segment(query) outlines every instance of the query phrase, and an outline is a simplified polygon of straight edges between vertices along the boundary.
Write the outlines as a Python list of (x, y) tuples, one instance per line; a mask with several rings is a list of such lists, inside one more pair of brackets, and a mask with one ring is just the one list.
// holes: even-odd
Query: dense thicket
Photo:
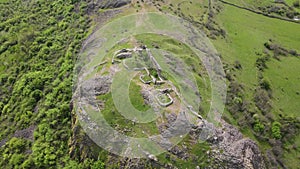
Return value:
[(86, 168), (90, 166), (97, 166), (102, 167), (101, 162), (94, 162), (88, 159), (79, 165), (76, 161), (70, 161), (68, 153), (68, 140), (71, 134), (71, 115), (69, 106), (72, 95), (72, 71), (74, 62), (81, 46), (82, 40), (86, 37), (90, 22), (89, 16), (87, 14), (87, 5), (85, 1), (68, 0), (46, 1), (42, 0), (32, 1), (12, 0), (14, 1), (0, 2), (1, 15), (0, 20), (0, 113), (0, 144), (2, 144), (0, 151), (0, 168), (17, 168), (21, 166), (24, 168), (54, 168), (71, 166), (81, 168)]

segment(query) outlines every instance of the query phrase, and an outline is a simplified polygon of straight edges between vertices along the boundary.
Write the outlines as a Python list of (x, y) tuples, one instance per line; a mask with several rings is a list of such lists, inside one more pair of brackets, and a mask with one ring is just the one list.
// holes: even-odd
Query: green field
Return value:
[[(235, 60), (241, 63), (242, 69), (236, 72), (236, 78), (244, 86), (244, 91), (245, 99), (252, 101), (255, 88), (257, 88), (259, 79), (258, 78), (259, 71), (256, 67), (256, 61), (265, 50), (264, 43), (269, 41), (271, 39), (287, 49), (293, 49), (300, 52), (300, 36), (297, 36), (300, 29), (300, 24), (292, 23), (278, 20), (259, 15), (240, 9), (226, 5), (225, 5), (223, 10), (217, 17), (218, 22), (223, 25), (227, 33), (227, 38), (215, 40), (213, 42), (217, 49), (223, 56), (223, 61), (226, 63), (234, 64)], [(299, 77), (300, 67), (300, 58), (289, 55), (287, 56), (280, 56), (280, 61), (272, 58), (266, 63), (267, 67), (262, 74), (264, 78), (268, 79), (270, 81), (272, 92), (272, 96), (271, 101), (272, 107), (271, 111), (275, 119), (279, 119), (279, 113), (283, 116), (300, 117), (298, 112), (300, 107), (299, 101), (300, 101), (299, 91), (300, 75)], [(293, 161), (294, 156), (290, 155), (290, 152), (286, 151), (284, 152), (287, 161)], [(291, 163), (285, 163), (289, 168), (293, 168), (297, 165), (293, 162)], [(244, 133), (252, 138), (252, 133), (248, 131)], [(262, 149), (269, 147), (261, 143)], [(295, 144), (299, 146), (299, 142)]]

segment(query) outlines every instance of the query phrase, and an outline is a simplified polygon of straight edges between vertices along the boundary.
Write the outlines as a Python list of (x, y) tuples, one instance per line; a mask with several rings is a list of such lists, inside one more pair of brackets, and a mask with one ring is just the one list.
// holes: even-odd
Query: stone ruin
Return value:
[[(125, 59), (130, 58), (132, 58), (133, 54), (133, 52), (140, 52), (144, 50), (146, 50), (147, 55), (153, 64), (158, 75), (158, 78), (156, 78), (152, 75), (151, 75), (149, 70), (147, 67), (139, 68), (133, 68), (133, 70), (138, 71), (145, 70), (147, 74), (140, 75), (139, 79), (143, 84), (150, 85), (151, 85), (152, 82), (154, 85), (161, 85), (167, 82), (161, 76), (162, 69), (159, 64), (153, 56), (150, 50), (145, 46), (141, 46), (143, 47), (136, 47), (133, 49), (122, 49), (115, 52), (112, 58), (112, 64), (116, 63), (120, 63), (122, 62), (125, 68), (129, 69), (129, 68), (126, 64)], [(156, 95), (156, 99), (161, 106), (166, 107), (167, 107), (173, 104), (174, 100), (170, 94), (173, 90), (174, 89), (170, 89), (166, 88), (168, 89), (161, 89), (157, 90), (158, 94)], [(165, 102), (160, 98), (164, 96), (170, 100), (170, 101)], [(146, 80), (145, 77), (147, 77), (147, 76), (151, 78), (151, 80)]]

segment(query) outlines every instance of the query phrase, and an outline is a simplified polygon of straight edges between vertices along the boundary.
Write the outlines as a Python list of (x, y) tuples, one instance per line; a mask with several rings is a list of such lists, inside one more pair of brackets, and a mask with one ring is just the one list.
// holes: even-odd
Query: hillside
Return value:
[(300, 108), (300, 66), (300, 8), (298, 0), (291, 1), (223, 0), (219, 1), (207, 0), (196, 1), (160, 0), (80, 1), (74, 0), (41, 1), (0, 0), (0, 153), (0, 168), (251, 168), (299, 168), (300, 138), (300, 117), (298, 112)]

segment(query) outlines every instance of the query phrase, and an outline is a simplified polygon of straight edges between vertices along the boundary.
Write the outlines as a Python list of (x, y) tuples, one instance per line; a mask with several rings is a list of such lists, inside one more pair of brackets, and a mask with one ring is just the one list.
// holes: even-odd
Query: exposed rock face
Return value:
[(224, 121), (221, 122), (222, 128), (214, 128), (214, 135), (207, 140), (212, 144), (212, 149), (211, 156), (215, 158), (219, 162), (226, 165), (222, 168), (239, 169), (243, 169), (241, 168), (250, 169), (262, 169), (266, 168), (264, 162), (263, 158), (258, 147), (256, 143), (250, 139), (246, 138), (243, 138), (242, 134), (234, 127), (228, 124)]
[(89, 5), (91, 8), (95, 8), (98, 9), (96, 8), (107, 9), (118, 8), (126, 5), (130, 3), (132, 1), (130, 0), (98, 0), (96, 1), (91, 1)]
[[(70, 154), (71, 158), (77, 159), (81, 161), (87, 158), (92, 158), (96, 159), (101, 148), (96, 145), (83, 130), (79, 123), (78, 117), (74, 114), (73, 113), (72, 124), (72, 128), (73, 134), (71, 138), (69, 155)], [(80, 96), (83, 102), (84, 101), (89, 102), (87, 98), (94, 96), (105, 94), (109, 92), (112, 81), (111, 77), (109, 76), (97, 76), (97, 77), (89, 79), (89, 80), (82, 82), (85, 83), (81, 85)], [(98, 106), (101, 107), (102, 102), (97, 102)], [(92, 101), (88, 104), (95, 106)], [(82, 118), (87, 118), (83, 116)]]
[(144, 90), (142, 90), (141, 93), (144, 99), (145, 104), (150, 105), (151, 103), (151, 95), (150, 91)]
[(107, 8), (118, 8), (128, 4), (132, 1), (130, 0), (116, 0), (118, 1), (114, 0), (98, 0), (98, 5), (99, 3), (100, 8), (106, 9)]
[[(35, 125), (32, 125), (28, 127), (28, 128), (20, 130), (15, 131), (15, 133), (11, 136), (13, 137), (26, 139), (32, 141), (33, 141), (34, 137), (33, 139), (33, 133), (36, 127)], [(0, 140), (0, 147), (4, 146), (9, 139), (12, 139), (10, 138), (5, 138), (2, 140)]]
[(111, 78), (108, 76), (99, 76), (84, 82), (84, 85), (82, 85), (82, 96), (85, 96), (85, 94), (88, 94), (89, 96), (105, 94), (106, 93), (108, 93), (110, 86), (112, 82)]
[[(236, 128), (222, 120), (220, 124), (221, 127), (216, 127), (213, 125), (204, 121), (203, 121), (202, 125), (194, 126), (190, 134), (193, 138), (197, 139), (205, 128), (210, 128), (213, 134), (208, 137), (207, 141), (210, 143), (212, 150), (208, 152), (209, 157), (212, 159), (213, 163), (212, 167), (234, 169), (266, 169), (264, 161), (259, 149), (255, 142), (248, 138), (244, 138), (241, 132)], [(82, 91), (88, 94), (101, 95), (109, 92), (112, 80), (110, 76), (103, 76), (99, 77), (96, 77), (90, 80), (86, 81)], [(187, 150), (181, 149), (175, 146), (170, 152), (175, 155), (179, 158), (183, 159), (187, 159), (189, 156)], [(176, 120), (176, 115), (172, 113), (167, 116), (168, 124), (163, 124), (158, 128), (162, 131), (171, 126), (168, 125)], [(142, 94), (145, 100), (145, 103), (151, 102), (147, 91), (142, 91)], [(71, 145), (82, 145), (79, 147), (86, 147), (79, 143), (75, 143), (75, 142)], [(71, 151), (71, 156), (75, 156), (74, 152), (75, 150)], [(85, 154), (81, 157), (82, 158), (88, 154)], [(171, 165), (167, 168), (173, 168)], [(92, 142), (88, 143), (92, 145)], [(134, 164), (139, 164), (139, 162)]]

